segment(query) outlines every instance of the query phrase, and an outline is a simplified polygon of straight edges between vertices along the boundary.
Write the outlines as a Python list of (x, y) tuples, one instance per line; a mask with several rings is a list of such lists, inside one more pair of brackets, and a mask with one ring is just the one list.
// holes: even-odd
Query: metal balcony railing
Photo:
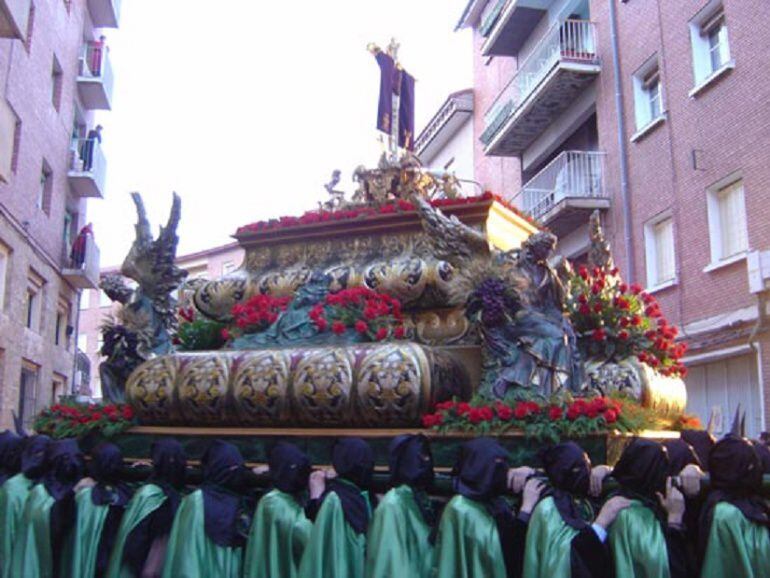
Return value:
[(563, 62), (596, 63), (596, 50), (595, 27), (592, 22), (584, 20), (568, 20), (551, 28), (534, 48), (492, 104), (485, 115), (485, 129), (480, 139), (487, 145), (502, 126), (534, 91), (557, 63)]
[(98, 91), (89, 91), (84, 94), (81, 90), (81, 96), (88, 102), (84, 102), (87, 108), (109, 109), (112, 98), (114, 79), (108, 48), (103, 42), (94, 41), (84, 44), (79, 61), (79, 68), (78, 81), (82, 83), (89, 83), (98, 82), (102, 89)]
[(603, 160), (606, 153), (583, 151), (565, 151), (560, 154), (522, 187), (521, 191), (514, 200), (515, 204), (535, 218), (540, 219), (562, 200), (568, 198), (606, 197), (603, 181)]
[[(98, 139), (79, 138), (71, 141), (71, 162), (68, 174), (75, 182), (74, 187), (79, 196), (90, 197), (103, 196), (105, 186), (106, 170), (106, 159)], [(89, 181), (83, 184), (82, 180)]]

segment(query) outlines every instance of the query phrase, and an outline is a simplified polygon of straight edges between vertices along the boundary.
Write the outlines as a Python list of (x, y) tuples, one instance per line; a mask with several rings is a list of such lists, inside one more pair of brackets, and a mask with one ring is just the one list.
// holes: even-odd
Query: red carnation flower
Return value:
[(377, 331), (375, 335), (375, 339), (379, 341), (383, 340), (387, 337), (388, 333), (388, 329), (384, 327), (380, 327)]
[(558, 406), (551, 406), (549, 409), (548, 416), (551, 421), (556, 421), (562, 418), (563, 414), (562, 408)]
[(345, 324), (340, 321), (334, 321), (332, 324), (331, 328), (332, 332), (338, 335), (339, 335), (345, 332), (346, 328)]
[(363, 320), (359, 320), (355, 323), (354, 327), (357, 332), (363, 334), (367, 332), (368, 330), (368, 325)]
[(514, 413), (512, 409), (508, 406), (504, 404), (499, 403), (496, 407), (496, 411), (499, 418), (504, 421), (508, 421), (512, 418)]
[(405, 329), (403, 326), (399, 325), (394, 330), (394, 337), (397, 339), (403, 339), (405, 335)]
[(616, 422), (618, 418), (618, 414), (616, 410), (614, 409), (608, 409), (604, 414), (604, 418), (607, 424), (615, 423)]

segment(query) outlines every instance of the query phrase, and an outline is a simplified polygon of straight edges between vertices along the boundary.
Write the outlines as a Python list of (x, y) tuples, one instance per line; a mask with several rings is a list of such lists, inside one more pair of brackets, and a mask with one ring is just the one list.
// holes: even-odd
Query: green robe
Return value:
[(13, 544), (17, 529), (22, 517), (25, 503), (34, 482), (20, 473), (7, 480), (0, 488), (0, 575), (4, 578), (12, 578), (10, 572), (10, 562)]
[[(37, 484), (32, 489), (25, 504), (24, 510), (14, 543), (10, 571), (10, 576), (14, 577), (35, 578), (54, 578), (55, 574), (52, 546), (50, 538), (51, 528), (50, 519), (51, 511), (55, 501), (43, 484)], [(67, 543), (63, 544), (60, 561), (62, 572), (57, 578), (66, 578), (70, 576), (70, 565), (71, 541), (74, 533), (70, 532)]]
[(274, 488), (260, 500), (256, 510), (246, 548), (244, 564), (244, 578), (296, 578), (303, 553), (314, 524), (305, 516), (304, 510), (293, 496)]
[(770, 573), (770, 530), (747, 519), (738, 508), (727, 502), (720, 502), (715, 506), (702, 569), (701, 578), (720, 578), (733, 576), (745, 578), (758, 578), (766, 576)]
[(92, 488), (86, 488), (79, 491), (76, 496), (77, 515), (73, 533), (72, 566), (72, 575), (81, 578), (93, 578), (95, 574), (98, 550), (103, 528), (110, 509), (109, 505), (94, 505), (92, 498)]
[(571, 551), (572, 541), (579, 531), (565, 523), (552, 497), (547, 497), (538, 503), (531, 516), (527, 531), (523, 573), (523, 578), (571, 578)]
[(111, 555), (107, 574), (107, 578), (136, 578), (130, 568), (123, 564), (123, 553), (126, 542), (131, 532), (148, 516), (162, 506), (167, 498), (162, 488), (154, 484), (149, 483), (138, 489), (127, 505), (118, 530)]
[(204, 502), (202, 490), (196, 490), (182, 500), (178, 510), (170, 533), (163, 573), (163, 578), (240, 578), (242, 569), (242, 548), (218, 546), (206, 536), (204, 522)]
[(425, 522), (411, 487), (402, 485), (387, 492), (374, 513), (367, 537), (368, 548), (366, 562), (366, 578), (389, 578), (393, 577), (428, 578), (432, 572), (434, 548), (429, 541), (431, 527)]
[(440, 522), (435, 556), (436, 562), (437, 578), (506, 578), (506, 570), (500, 541), (495, 521), (482, 504), (458, 494), (447, 504)]
[(670, 578), (670, 572), (666, 539), (660, 523), (653, 511), (637, 500), (632, 500), (631, 505), (619, 513), (608, 533), (609, 546), (614, 560), (616, 576), (626, 578)]
[(361, 578), (364, 574), (366, 542), (365, 534), (357, 534), (346, 521), (341, 501), (336, 493), (332, 492), (326, 496), (315, 520), (309, 540), (302, 558), (299, 574), (300, 578)]

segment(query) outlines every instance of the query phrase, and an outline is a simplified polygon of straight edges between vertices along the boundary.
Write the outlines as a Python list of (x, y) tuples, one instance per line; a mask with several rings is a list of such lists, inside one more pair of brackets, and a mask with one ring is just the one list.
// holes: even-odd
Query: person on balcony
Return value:
[(104, 51), (106, 50), (106, 38), (103, 34), (97, 41), (93, 41), (90, 45), (90, 49), (89, 68), (93, 77), (100, 77)]
[(89, 223), (81, 229), (73, 243), (70, 254), (71, 263), (74, 269), (80, 269), (84, 267), (89, 236), (93, 241), (93, 233), (92, 224)]
[(97, 141), (101, 146), (102, 140), (102, 125), (98, 125), (89, 131), (85, 140), (82, 145), (80, 152), (81, 159), (83, 162), (83, 172), (90, 172), (93, 165), (93, 159), (95, 144)]

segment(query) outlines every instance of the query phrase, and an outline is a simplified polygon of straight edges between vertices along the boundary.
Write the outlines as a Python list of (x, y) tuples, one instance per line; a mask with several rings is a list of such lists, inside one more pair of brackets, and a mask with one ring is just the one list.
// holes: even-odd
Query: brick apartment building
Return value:
[(104, 196), (105, 160), (94, 131), (96, 111), (111, 109), (113, 79), (103, 29), (118, 27), (119, 0), (0, 0), (0, 113), (0, 428), (12, 427), (12, 411), (23, 417), (27, 425), (36, 412), (61, 395), (72, 392), (76, 361), (76, 344), (78, 300), (83, 290), (97, 286), (99, 271), (98, 247), (89, 239), (79, 257), (71, 259), (72, 242), (86, 222), (87, 199)]
[[(747, 411), (747, 428), (751, 436), (768, 429), (766, 417), (770, 411), (770, 325), (767, 320), (770, 283), (770, 164), (767, 151), (770, 141), (770, 82), (763, 63), (770, 52), (770, 35), (757, 23), (770, 21), (770, 2), (757, 0), (469, 0), (457, 27), (473, 28), (474, 72), (472, 177), (485, 188), (504, 195), (542, 221), (560, 237), (560, 253), (577, 260), (586, 254), (588, 214), (599, 208), (618, 263), (625, 277), (648, 288), (689, 343), (688, 407), (705, 419), (715, 410), (717, 433), (725, 428), (738, 403)], [(437, 139), (430, 124), (416, 142), (421, 144)], [(446, 123), (444, 139), (452, 143), (451, 127)]]
[[(105, 318), (115, 313), (118, 306), (113, 304), (103, 291), (96, 288), (84, 292), (81, 302), (79, 329), (77, 348), (86, 354), (89, 360), (90, 380), (82, 390), (90, 389), (90, 397), (101, 398), (102, 394), (98, 369), (101, 359), (99, 352), (102, 344), (100, 326)], [(237, 269), (243, 261), (244, 251), (236, 242), (181, 256), (176, 259), (177, 265), (188, 272), (187, 282), (178, 295), (181, 305), (188, 304), (191, 293), (189, 286), (194, 284), (194, 280), (199, 279), (213, 280)], [(101, 275), (118, 273), (119, 267), (102, 268)]]

